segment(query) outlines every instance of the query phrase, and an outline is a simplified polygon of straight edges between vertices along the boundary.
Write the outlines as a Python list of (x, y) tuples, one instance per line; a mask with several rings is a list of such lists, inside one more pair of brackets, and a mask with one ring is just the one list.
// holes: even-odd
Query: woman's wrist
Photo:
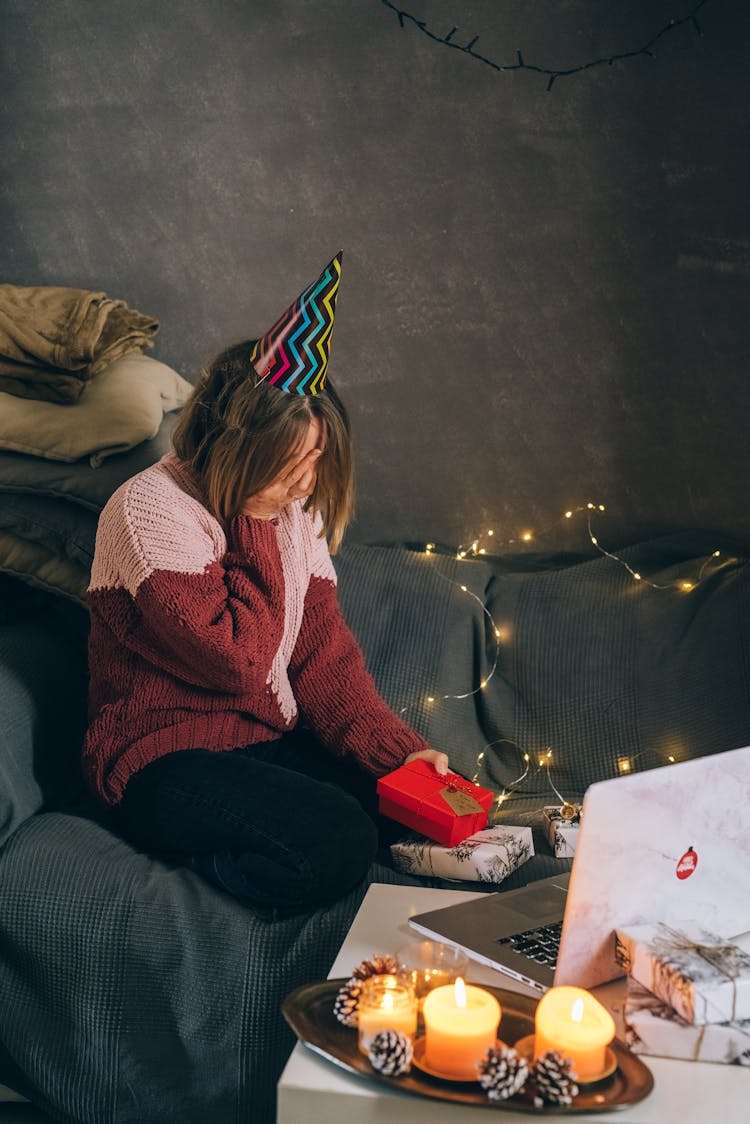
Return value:
[(277, 509), (252, 504), (248, 502), (241, 509), (240, 514), (244, 515), (250, 518), (265, 521), (270, 521), (278, 517), (279, 513)]

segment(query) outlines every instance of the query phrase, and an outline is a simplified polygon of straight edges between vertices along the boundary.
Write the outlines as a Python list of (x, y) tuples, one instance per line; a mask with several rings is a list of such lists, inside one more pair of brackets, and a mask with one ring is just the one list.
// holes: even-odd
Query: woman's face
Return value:
[[(325, 432), (320, 420), (314, 416), (310, 421), (302, 443), (294, 450), (293, 459), (297, 464), (315, 450), (321, 450), (321, 456), (325, 446)], [(300, 486), (304, 489), (305, 495), (310, 495), (314, 491), (317, 480), (317, 469), (319, 462), (319, 458), (311, 463), (306, 469), (304, 476), (300, 481)]]

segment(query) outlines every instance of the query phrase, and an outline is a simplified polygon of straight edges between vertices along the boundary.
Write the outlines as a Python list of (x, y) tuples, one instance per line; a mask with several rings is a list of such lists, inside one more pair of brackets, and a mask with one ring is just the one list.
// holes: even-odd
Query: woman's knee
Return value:
[(331, 818), (317, 839), (311, 840), (307, 855), (310, 884), (309, 889), (310, 895), (320, 902), (332, 901), (341, 897), (362, 881), (376, 855), (378, 848), (378, 834), (375, 824), (354, 798), (342, 793)]
[(256, 840), (257, 846), (241, 851), (230, 851), (194, 856), (193, 869), (218, 886), (252, 907), (282, 913), (307, 911), (340, 899), (362, 881), (377, 852), (378, 838), (376, 827), (355, 799), (338, 790), (321, 796), (324, 814), (313, 823), (306, 822), (303, 830), (290, 830), (272, 838), (265, 833)]

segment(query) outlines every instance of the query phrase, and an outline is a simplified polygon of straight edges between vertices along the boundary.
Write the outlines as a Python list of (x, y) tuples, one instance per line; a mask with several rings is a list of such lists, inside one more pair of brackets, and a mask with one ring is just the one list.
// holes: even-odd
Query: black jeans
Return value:
[(375, 783), (352, 762), (331, 757), (307, 731), (295, 731), (278, 740), (220, 753), (198, 748), (169, 753), (144, 767), (131, 778), (116, 812), (117, 824), (124, 837), (139, 848), (159, 857), (184, 863), (264, 916), (278, 917), (304, 911), (338, 900), (362, 880), (378, 848)]

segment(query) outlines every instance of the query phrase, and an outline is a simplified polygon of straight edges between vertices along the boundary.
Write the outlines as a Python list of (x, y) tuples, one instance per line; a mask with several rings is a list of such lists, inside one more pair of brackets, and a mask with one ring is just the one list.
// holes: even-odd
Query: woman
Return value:
[[(361, 881), (377, 850), (377, 830), (360, 802), (373, 806), (374, 778), (420, 756), (445, 773), (449, 761), (395, 716), (378, 694), (356, 642), (340, 614), (326, 535), (337, 549), (352, 508), (352, 464), (348, 415), (326, 375), (340, 263), (339, 256), (259, 341), (247, 341), (224, 350), (204, 371), (174, 431), (174, 451), (117, 489), (100, 517), (89, 595), (91, 615), (89, 719), (83, 762), (87, 781), (103, 802), (115, 808), (120, 829), (134, 844), (160, 856), (187, 863), (216, 884), (265, 914), (296, 912), (335, 900)], [(289, 375), (291, 353), (303, 359), (294, 377)]]

